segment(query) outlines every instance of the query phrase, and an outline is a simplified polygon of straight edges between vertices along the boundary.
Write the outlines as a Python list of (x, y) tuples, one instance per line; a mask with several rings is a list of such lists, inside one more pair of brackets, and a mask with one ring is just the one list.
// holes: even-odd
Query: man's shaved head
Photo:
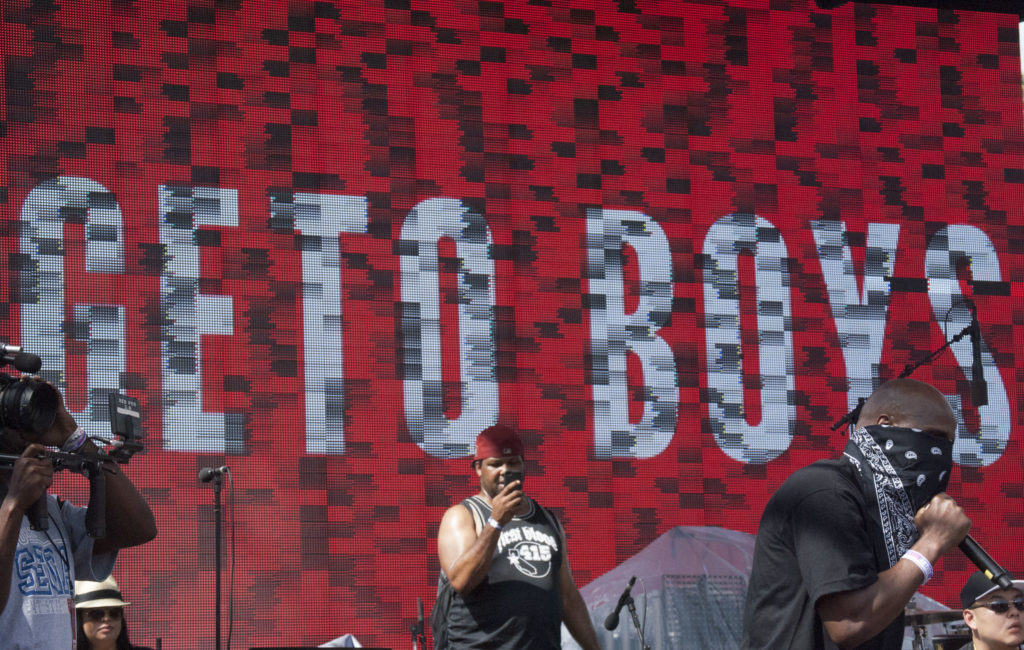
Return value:
[(880, 424), (913, 428), (933, 432), (942, 432), (952, 440), (955, 436), (957, 425), (955, 416), (944, 395), (932, 386), (923, 382), (907, 378), (890, 380), (878, 388), (866, 401), (862, 409), (856, 426), (861, 427)]

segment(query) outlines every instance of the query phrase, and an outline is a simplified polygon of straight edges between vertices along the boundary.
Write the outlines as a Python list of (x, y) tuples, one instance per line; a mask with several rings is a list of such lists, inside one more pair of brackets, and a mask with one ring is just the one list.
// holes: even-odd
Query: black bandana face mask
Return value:
[(869, 517), (874, 520), (891, 567), (917, 539), (918, 532), (914, 524), (915, 512), (929, 502), (932, 497), (946, 489), (952, 464), (952, 442), (947, 439), (933, 436), (914, 429), (879, 425), (852, 430), (843, 456), (855, 467), (865, 497)]
[(952, 465), (952, 441), (909, 428), (880, 425), (873, 425), (866, 428), (871, 437), (876, 441), (895, 471), (910, 499), (915, 511), (927, 504), (934, 496), (946, 490)]

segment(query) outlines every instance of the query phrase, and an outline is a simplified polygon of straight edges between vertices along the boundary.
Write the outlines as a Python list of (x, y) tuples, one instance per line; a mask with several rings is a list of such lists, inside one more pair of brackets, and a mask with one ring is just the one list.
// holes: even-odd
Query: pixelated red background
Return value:
[[(160, 538), (123, 554), (116, 572), (129, 599), (133, 640), (166, 648), (213, 648), (213, 493), (195, 479), (200, 466), (230, 465), (237, 541), (233, 588), (233, 647), (275, 643), (318, 644), (350, 632), (365, 645), (406, 647), (420, 597), (430, 611), (437, 577), (435, 532), (444, 509), (477, 489), (466, 458), (431, 458), (413, 442), (405, 425), (399, 334), (400, 272), (394, 245), (409, 209), (427, 198), (455, 197), (482, 211), (501, 255), (495, 261), (500, 419), (525, 431), (530, 492), (563, 517), (576, 581), (585, 586), (675, 525), (719, 526), (754, 533), (766, 499), (795, 468), (839, 452), (846, 440), (828, 427), (847, 411), (847, 394), (830, 380), (846, 374), (809, 221), (842, 218), (852, 233), (864, 233), (868, 222), (901, 224), (897, 277), (922, 279), (926, 242), (944, 224), (972, 224), (985, 232), (996, 248), (1008, 291), (975, 296), (986, 344), (996, 359), (1011, 406), (1010, 441), (997, 463), (954, 470), (949, 490), (975, 520), (975, 537), (1012, 571), (1024, 574), (1016, 541), (1023, 527), (1021, 428), (1014, 350), (1024, 339), (1021, 190), (1024, 177), (1020, 59), (1016, 16), (851, 4), (824, 11), (811, 2), (482, 1), (373, 1), (9, 2), (3, 3), (0, 196), (4, 335), (18, 342), (20, 305), (14, 282), (21, 205), (34, 186), (62, 174), (90, 178), (115, 193), (125, 222), (125, 273), (101, 276), (84, 271), (81, 224), (65, 226), (67, 303), (117, 300), (127, 308), (127, 369), (141, 380), (131, 392), (143, 402), (148, 448), (125, 468), (155, 509)], [(796, 424), (789, 450), (768, 463), (739, 463), (722, 452), (708, 427), (701, 246), (710, 224), (735, 212), (758, 214), (782, 232), (791, 256)], [(661, 225), (670, 242), (673, 289), (671, 323), (659, 332), (675, 356), (680, 406), (675, 434), (666, 451), (647, 459), (601, 459), (594, 452), (587, 360), (591, 350), (585, 266), (586, 209), (598, 207), (643, 211)], [(160, 350), (149, 313), (160, 289), (143, 250), (158, 243), (158, 187), (168, 185), (237, 189), (239, 226), (219, 229), (219, 245), (202, 248), (203, 291), (233, 299), (234, 334), (204, 337), (204, 407), (245, 415), (244, 452), (226, 455), (162, 450)], [(343, 234), (346, 405), (345, 454), (305, 453), (301, 255), (294, 232), (270, 225), (270, 200), (282, 191), (366, 196), (370, 226), (366, 234)], [(944, 341), (924, 291), (893, 289), (880, 375), (890, 376)], [(955, 553), (945, 559), (924, 592), (952, 606), (970, 565)], [(915, 375), (954, 395), (966, 386), (956, 361), (949, 354)], [(85, 400), (82, 351), (67, 347), (69, 402), (80, 410)], [(70, 475), (56, 489), (85, 498), (79, 478)]]

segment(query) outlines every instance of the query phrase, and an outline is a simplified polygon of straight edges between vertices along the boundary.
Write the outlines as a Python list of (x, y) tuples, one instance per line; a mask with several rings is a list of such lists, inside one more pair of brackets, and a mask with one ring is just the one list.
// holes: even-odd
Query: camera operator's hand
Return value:
[(46, 457), (42, 457), (46, 450), (42, 445), (33, 443), (29, 445), (18, 460), (14, 464), (5, 500), (10, 499), (17, 510), (24, 515), (46, 492), (52, 483), (54, 470), (51, 460)]

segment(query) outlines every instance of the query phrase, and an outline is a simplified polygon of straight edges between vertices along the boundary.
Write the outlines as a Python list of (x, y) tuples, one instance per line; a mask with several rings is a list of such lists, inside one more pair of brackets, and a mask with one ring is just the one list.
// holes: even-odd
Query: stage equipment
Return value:
[[(631, 590), (636, 581), (636, 576), (632, 576), (621, 596), (614, 610), (606, 619), (604, 625), (607, 630), (612, 631), (618, 626), (619, 620), (619, 614), (623, 606), (626, 606), (631, 615), (632, 620), (639, 639), (642, 650), (650, 650), (650, 647), (646, 643), (644, 635), (644, 627), (640, 622), (638, 617), (633, 599), (631, 595)], [(646, 608), (645, 610), (645, 622), (646, 620)]]
[[(948, 623), (962, 619), (962, 612), (958, 610), (941, 610), (925, 611), (909, 608), (905, 610), (905, 626), (913, 629), (914, 635), (912, 642), (912, 650), (934, 650), (943, 646), (935, 646), (935, 641), (941, 637), (930, 637), (927, 625)], [(955, 637), (945, 636), (942, 639), (952, 639)]]
[(905, 610), (905, 624), (907, 627), (952, 622), (962, 619), (962, 612), (959, 610), (943, 610), (925, 611), (910, 609)]

